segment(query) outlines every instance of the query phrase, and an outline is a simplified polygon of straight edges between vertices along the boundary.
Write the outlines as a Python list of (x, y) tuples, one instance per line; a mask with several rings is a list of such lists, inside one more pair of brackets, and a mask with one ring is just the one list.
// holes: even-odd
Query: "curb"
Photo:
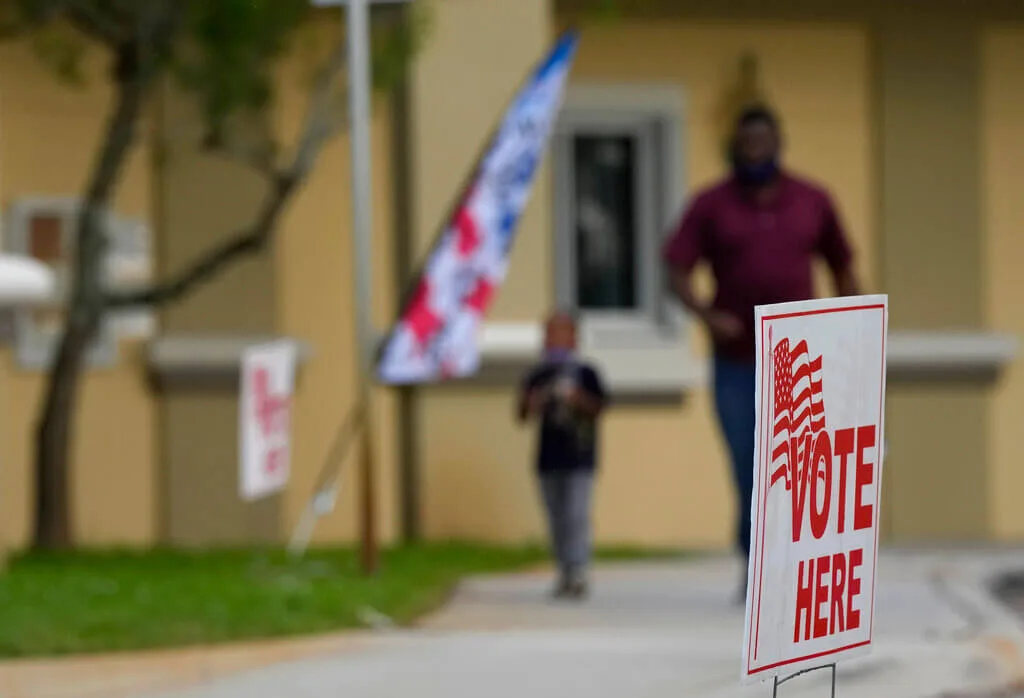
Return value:
[(46, 659), (29, 659), (0, 662), (0, 695), (4, 698), (129, 698), (145, 693), (183, 689), (211, 680), (278, 663), (320, 656), (340, 651), (351, 651), (361, 648), (380, 632), (354, 631), (349, 633), (221, 645)]

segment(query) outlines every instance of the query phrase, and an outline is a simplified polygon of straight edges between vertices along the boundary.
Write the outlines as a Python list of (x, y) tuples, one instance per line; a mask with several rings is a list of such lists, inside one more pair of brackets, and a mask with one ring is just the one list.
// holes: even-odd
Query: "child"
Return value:
[(593, 478), (597, 464), (597, 422), (606, 402), (606, 393), (598, 369), (576, 356), (576, 323), (572, 315), (557, 311), (546, 321), (544, 357), (525, 377), (519, 394), (518, 416), (521, 423), (536, 417), (539, 422), (539, 437), (537, 447), (537, 468), (548, 521), (553, 552), (559, 567), (560, 576), (554, 593), (557, 598), (584, 598), (588, 592), (586, 574), (590, 556), (590, 509)]

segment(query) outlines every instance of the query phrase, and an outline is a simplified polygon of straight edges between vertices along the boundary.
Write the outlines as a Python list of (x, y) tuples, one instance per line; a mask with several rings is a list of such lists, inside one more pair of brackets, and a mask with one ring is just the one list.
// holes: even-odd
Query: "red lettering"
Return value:
[(273, 473), (283, 466), (286, 454), (285, 448), (275, 448), (267, 451), (265, 468), (267, 473)]
[(847, 630), (853, 630), (860, 627), (860, 610), (854, 608), (853, 602), (855, 597), (860, 594), (861, 588), (861, 580), (856, 574), (857, 569), (860, 567), (863, 561), (863, 549), (860, 548), (849, 551), (848, 578), (847, 586), (848, 592), (846, 623)]
[[(800, 560), (798, 568), (798, 582), (796, 598), (796, 605), (793, 642), (797, 643), (804, 639), (809, 639), (811, 635), (811, 627), (814, 587), (814, 559), (806, 561)], [(803, 630), (803, 637), (801, 637), (801, 611), (804, 615)], [(805, 583), (805, 563), (807, 571)]]
[[(832, 447), (828, 432), (822, 431), (815, 441), (813, 452), (810, 485), (812, 505), (811, 510), (811, 530), (815, 539), (821, 539), (827, 530), (830, 516), (832, 493)], [(819, 481), (823, 482), (824, 491), (820, 508), (818, 495)], [(819, 471), (822, 462), (824, 462), (823, 470)]]
[(845, 622), (844, 596), (846, 580), (846, 556), (842, 553), (836, 553), (832, 558), (832, 575), (830, 597), (831, 601), (830, 611), (829, 635), (838, 632), (844, 632)]
[(861, 626), (861, 609), (855, 608), (855, 600), (861, 595), (862, 583), (859, 573), (863, 563), (863, 548), (799, 561), (794, 622), (794, 643), (854, 630)]
[[(790, 465), (792, 529), (793, 542), (799, 542), (802, 534), (802, 526), (812, 468), (810, 467), (812, 447), (812, 437), (809, 433), (799, 437), (790, 439), (789, 460)], [(799, 462), (797, 454), (801, 437), (803, 441), (803, 463)]]
[(866, 502), (862, 501), (864, 487), (872, 483), (874, 470), (872, 462), (864, 460), (864, 450), (875, 447), (875, 425), (857, 427), (856, 446), (854, 521), (853, 530), (860, 530), (872, 527), (874, 518), (873, 513), (873, 504), (870, 499)]
[(848, 458), (853, 453), (855, 442), (855, 430), (851, 428), (837, 430), (835, 434), (834, 449), (835, 455), (839, 457), (838, 513), (837, 524), (837, 532), (841, 534), (845, 532), (847, 479)]
[(257, 423), (264, 435), (272, 435), (286, 428), (289, 416), (291, 397), (283, 393), (275, 395), (270, 393), (270, 374), (264, 367), (259, 367), (254, 371), (252, 380), (253, 386), (253, 396), (255, 404), (255, 414)]
[[(814, 618), (814, 638), (824, 637), (828, 634), (829, 576), (831, 559), (829, 555), (817, 558), (815, 571), (816, 583), (814, 602), (815, 611)], [(826, 615), (822, 615), (822, 605), (825, 605)]]

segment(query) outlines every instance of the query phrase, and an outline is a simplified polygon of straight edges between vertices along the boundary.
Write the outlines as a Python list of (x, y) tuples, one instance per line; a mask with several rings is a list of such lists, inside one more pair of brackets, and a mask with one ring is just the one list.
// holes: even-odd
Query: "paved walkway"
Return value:
[[(768, 686), (741, 687), (738, 682), (743, 613), (730, 602), (738, 572), (732, 560), (710, 559), (683, 563), (611, 566), (597, 570), (594, 598), (582, 606), (555, 605), (545, 599), (548, 577), (536, 573), (469, 581), (464, 584), (451, 605), (413, 631), (385, 631), (308, 642), (301, 652), (295, 644), (236, 651), (238, 665), (190, 675), (187, 661), (176, 664), (177, 685), (137, 684), (132, 691), (116, 693), (7, 693), (0, 679), (0, 696), (138, 698), (312, 698), (346, 696), (365, 698), (563, 698), (569, 694), (593, 698), (723, 698), (771, 695)], [(880, 562), (875, 653), (842, 666), (838, 675), (841, 698), (929, 698), (984, 695), (983, 691), (1024, 684), (1024, 632), (1018, 620), (986, 593), (986, 581), (1004, 569), (1024, 569), (1024, 553), (886, 553)], [(811, 674), (780, 687), (780, 697), (828, 696), (828, 676)]]

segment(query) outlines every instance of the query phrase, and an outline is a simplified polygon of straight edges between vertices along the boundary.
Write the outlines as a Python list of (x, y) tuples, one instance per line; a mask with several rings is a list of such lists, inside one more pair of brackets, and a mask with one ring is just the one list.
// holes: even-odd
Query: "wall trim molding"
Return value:
[(890, 332), (889, 345), (887, 349), (889, 373), (914, 372), (927, 372), (939, 375), (943, 373), (957, 373), (965, 371), (999, 372), (1016, 359), (1019, 353), (1019, 340), (1015, 335), (984, 331), (917, 331), (903, 330)]
[[(1019, 356), (1019, 339), (1014, 335), (985, 331), (920, 331), (890, 330), (887, 351), (888, 375), (892, 378), (923, 377), (936, 383), (966, 375), (997, 375)], [(669, 337), (653, 341), (642, 335), (615, 346), (596, 340), (583, 323), (580, 331), (583, 351), (604, 369), (612, 390), (636, 394), (683, 393), (708, 384), (710, 377), (709, 360), (695, 357), (684, 344)], [(523, 368), (536, 358), (541, 346), (541, 326), (536, 323), (509, 323), (486, 324), (482, 337), (483, 375), (490, 371), (491, 381), (497, 368)]]
[[(709, 360), (695, 357), (686, 345), (674, 337), (652, 338), (646, 334), (614, 345), (596, 339), (583, 322), (580, 335), (583, 353), (603, 370), (613, 394), (641, 401), (673, 401), (698, 388), (706, 387), (710, 378)], [(1019, 356), (1020, 341), (1015, 335), (983, 331), (921, 331), (891, 330), (887, 349), (889, 378), (922, 377), (937, 382), (969, 375), (997, 375)], [(237, 378), (244, 349), (265, 342), (286, 338), (297, 343), (299, 364), (309, 361), (314, 352), (310, 343), (290, 337), (202, 334), (172, 334), (155, 339), (148, 343), (147, 362), (150, 373), (160, 381)], [(542, 346), (542, 326), (535, 322), (497, 322), (485, 324), (481, 338), (482, 368), (477, 376), (431, 387), (511, 386), (537, 357)]]
[(227, 380), (237, 382), (241, 366), (242, 356), (247, 348), (264, 343), (283, 339), (295, 342), (298, 350), (297, 359), (300, 366), (309, 360), (313, 354), (311, 345), (304, 341), (290, 337), (266, 335), (197, 334), (169, 334), (153, 339), (148, 343), (146, 355), (148, 370), (157, 381), (164, 385), (175, 382), (221, 382)]
[[(640, 332), (629, 338), (617, 336), (614, 342), (598, 327), (589, 327), (585, 317), (579, 326), (582, 353), (602, 369), (609, 389), (616, 397), (645, 402), (677, 401), (694, 388), (706, 384), (708, 377), (705, 363), (694, 358), (683, 339), (667, 328), (663, 336)], [(542, 324), (534, 322), (498, 322), (485, 324), (481, 339), (482, 365), (480, 373), (472, 378), (454, 382), (453, 386), (514, 384), (529, 365), (536, 361), (542, 346)]]

